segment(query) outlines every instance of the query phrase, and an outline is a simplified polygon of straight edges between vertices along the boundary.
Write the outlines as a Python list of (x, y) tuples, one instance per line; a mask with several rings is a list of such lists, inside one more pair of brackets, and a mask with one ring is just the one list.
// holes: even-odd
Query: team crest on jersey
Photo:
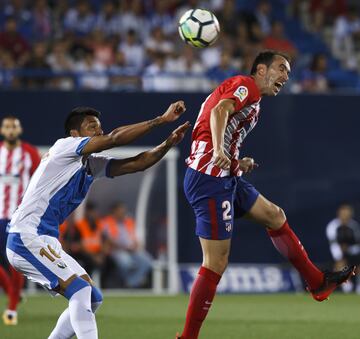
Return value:
[(246, 99), (248, 95), (248, 91), (247, 87), (243, 86), (239, 86), (241, 87), (238, 87), (236, 91), (235, 91), (233, 95), (239, 98), (242, 103), (245, 99)]

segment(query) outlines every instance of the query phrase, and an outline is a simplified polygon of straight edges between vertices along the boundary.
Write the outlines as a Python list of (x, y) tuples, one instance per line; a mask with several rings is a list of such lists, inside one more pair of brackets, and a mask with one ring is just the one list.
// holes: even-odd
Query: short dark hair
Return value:
[(101, 113), (93, 108), (89, 107), (76, 107), (70, 112), (65, 121), (64, 128), (65, 126), (65, 132), (66, 136), (70, 136), (70, 131), (74, 129), (75, 130), (79, 131), (82, 123), (87, 116), (94, 116), (100, 119)]
[(256, 57), (253, 63), (250, 74), (255, 75), (257, 70), (257, 66), (260, 64), (264, 64), (268, 67), (271, 65), (275, 56), (280, 56), (284, 58), (290, 63), (291, 60), (289, 56), (285, 53), (279, 51), (271, 50), (265, 50), (267, 51), (260, 52)]
[(2, 125), (4, 121), (4, 120), (8, 119), (13, 120), (19, 120), (20, 122), (20, 119), (14, 115), (10, 114), (8, 114), (1, 118), (0, 122), (0, 126), (2, 126)]

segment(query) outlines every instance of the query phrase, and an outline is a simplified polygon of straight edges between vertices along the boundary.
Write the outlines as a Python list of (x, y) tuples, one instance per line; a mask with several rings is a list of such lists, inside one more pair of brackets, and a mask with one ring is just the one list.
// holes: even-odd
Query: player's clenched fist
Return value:
[(173, 103), (172, 103), (167, 110), (162, 116), (165, 122), (171, 122), (177, 120), (180, 115), (186, 111), (186, 109), (184, 101), (178, 101)]
[(256, 163), (255, 163), (253, 158), (247, 157), (241, 158), (243, 159), (238, 160), (240, 169), (245, 173), (250, 173), (253, 169), (258, 167), (259, 165)]
[(214, 151), (214, 165), (217, 166), (222, 169), (227, 170), (230, 168), (231, 162), (229, 158), (225, 155), (223, 151), (219, 150), (220, 151)]

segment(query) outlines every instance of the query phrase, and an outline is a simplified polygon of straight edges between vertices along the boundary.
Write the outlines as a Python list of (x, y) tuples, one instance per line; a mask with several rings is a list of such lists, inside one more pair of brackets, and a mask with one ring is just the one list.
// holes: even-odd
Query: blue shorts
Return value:
[(241, 177), (216, 177), (201, 173), (188, 167), (184, 179), (184, 189), (186, 197), (193, 209), (196, 217), (196, 235), (206, 239), (221, 240), (231, 238), (234, 224), (234, 219), (242, 216), (250, 210), (260, 193), (250, 184)]
[(6, 252), (6, 247), (7, 239), (8, 235), (7, 228), (9, 221), (8, 219), (0, 219), (0, 265), (6, 268), (7, 268), (9, 264), (7, 259)]

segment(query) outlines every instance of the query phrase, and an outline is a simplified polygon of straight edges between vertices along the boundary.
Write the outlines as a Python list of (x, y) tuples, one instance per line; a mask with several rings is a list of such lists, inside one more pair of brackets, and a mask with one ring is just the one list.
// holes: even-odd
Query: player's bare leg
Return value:
[(199, 237), (203, 254), (203, 262), (196, 279), (193, 284), (186, 316), (186, 320), (183, 332), (180, 338), (177, 333), (177, 338), (186, 339), (194, 339), (198, 338), (199, 333), (201, 326), (207, 315), (215, 295), (217, 286), (223, 273), (227, 267), (231, 241), (230, 239), (222, 240), (211, 240), (200, 238)]
[(290, 227), (286, 219), (284, 211), (261, 195), (259, 195), (256, 201), (246, 216), (248, 218), (267, 227), (269, 235), (276, 249), (286, 258), (291, 262), (308, 284), (308, 288), (315, 300), (320, 301), (326, 300), (335, 288), (349, 279), (354, 273), (355, 267), (345, 267), (342, 271), (330, 273), (323, 273), (312, 263), (300, 241)]

